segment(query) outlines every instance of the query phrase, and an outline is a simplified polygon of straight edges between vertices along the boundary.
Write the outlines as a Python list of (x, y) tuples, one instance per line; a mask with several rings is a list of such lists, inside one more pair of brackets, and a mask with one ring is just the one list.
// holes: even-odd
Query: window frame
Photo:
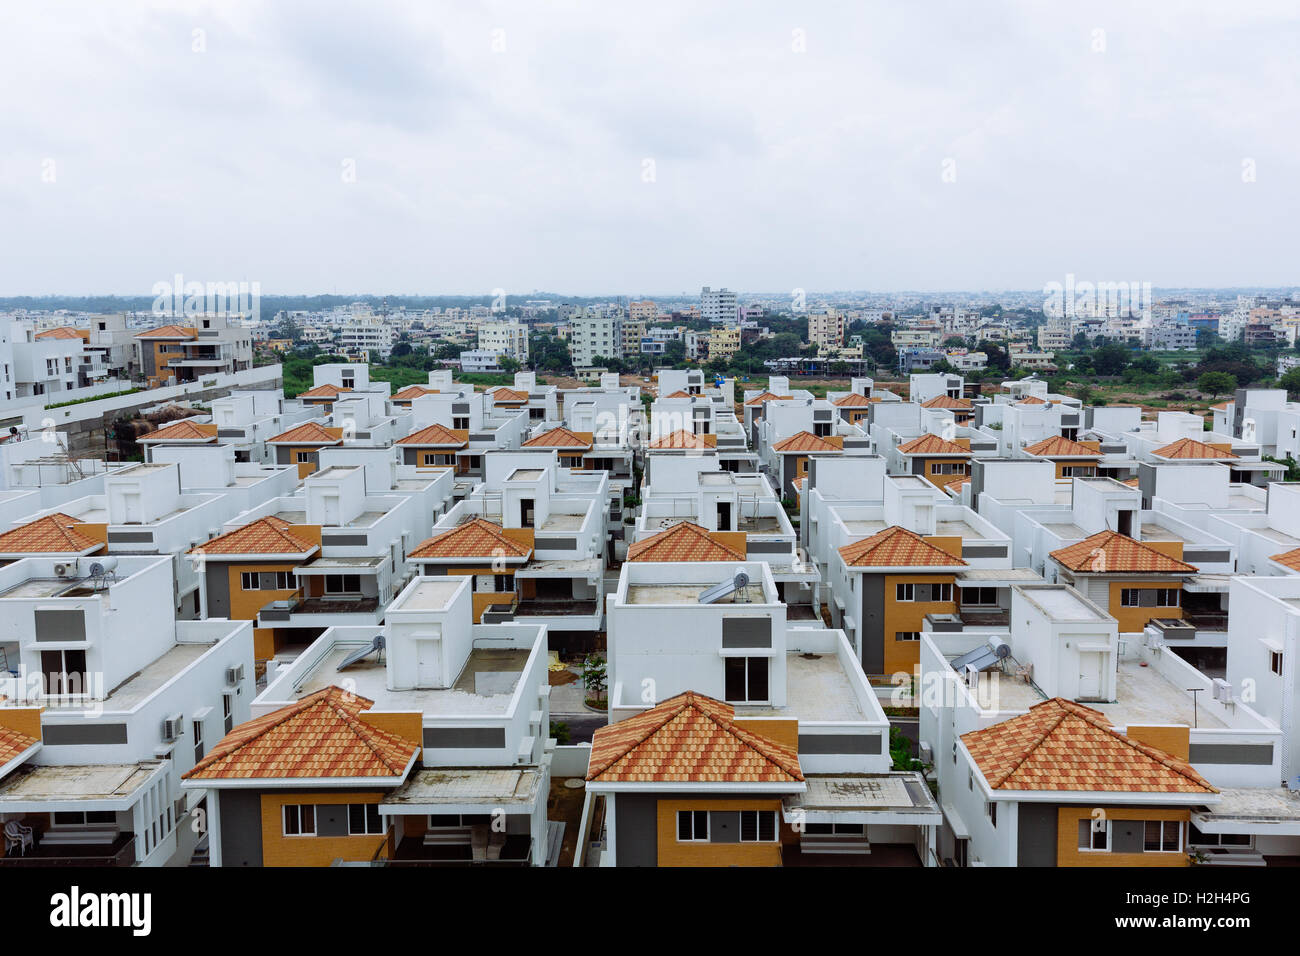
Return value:
[[(316, 809), (314, 804), (283, 804), (282, 809), (282, 835), (287, 838), (308, 837), (313, 837), (317, 835)], [(305, 828), (303, 820), (309, 817), (309, 829)], [(293, 831), (291, 833), (290, 820), (293, 820)], [(309, 812), (304, 815), (303, 810), (308, 808)]]
[[(710, 829), (709, 810), (678, 810), (676, 822), (676, 840), (680, 843), (710, 843)], [(689, 828), (690, 836), (682, 838), (684, 818), (690, 822)], [(698, 825), (702, 819), (704, 831), (703, 837), (698, 835)]]

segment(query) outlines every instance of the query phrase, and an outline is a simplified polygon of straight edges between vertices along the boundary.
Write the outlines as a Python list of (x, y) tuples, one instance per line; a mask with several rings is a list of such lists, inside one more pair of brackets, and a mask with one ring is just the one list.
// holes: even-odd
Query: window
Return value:
[(426, 466), (432, 466), (438, 463), (436, 460), (438, 456), (434, 453), (423, 453), (423, 464)]
[(919, 641), (920, 637), (919, 632), (895, 632), (895, 640), (898, 642), (914, 642)]
[(241, 572), (241, 588), (246, 591), (259, 590), (295, 590), (296, 586), (292, 571), (277, 571), (275, 572)]
[(315, 807), (309, 803), (305, 805), (286, 805), (282, 807), (283, 817), (283, 835), (288, 836), (314, 836), (316, 832)]
[(1095, 821), (1089, 818), (1078, 820), (1078, 850), (1088, 852), (1108, 852), (1110, 848), (1110, 820)]
[(385, 830), (377, 802), (370, 804), (348, 804), (348, 835), (372, 835), (383, 834)]
[(1273, 674), (1281, 676), (1283, 672), (1283, 654), (1279, 651), (1270, 651), (1270, 670)]
[(453, 430), (460, 430), (464, 431), (469, 429), (470, 425), (470, 420), (468, 416), (453, 416), (452, 423)]
[(194, 759), (196, 764), (203, 759), (204, 754), (203, 731), (203, 725), (201, 720), (193, 720), (194, 750)]
[(1180, 852), (1182, 848), (1182, 824), (1177, 821), (1147, 821), (1145, 825), (1144, 852)]
[(360, 581), (360, 575), (326, 575), (325, 580), (325, 590), (326, 594), (335, 593), (349, 593), (353, 594), (360, 593), (361, 588)]
[(914, 592), (916, 586), (912, 584), (903, 584), (901, 583), (896, 585), (896, 602), (911, 602), (915, 600)]
[(996, 607), (998, 603), (996, 587), (962, 587), (960, 591), (959, 603), (965, 606), (980, 607)]
[(677, 838), (679, 842), (708, 842), (708, 811), (677, 811)]
[(313, 453), (306, 451), (298, 451), (296, 454), (296, 462), (300, 464), (311, 463)]
[(725, 695), (727, 701), (736, 702), (766, 702), (769, 698), (769, 660), (765, 657), (726, 657), (724, 661)]
[(929, 603), (938, 602), (951, 602), (953, 594), (953, 585), (949, 583), (938, 583), (934, 584), (922, 583), (901, 583), (896, 585), (896, 602), (905, 602)]
[(109, 825), (116, 824), (116, 813), (112, 811), (55, 811), (53, 815), (52, 825), (57, 826), (81, 827)]
[(1198, 830), (1194, 824), (1189, 824), (1189, 831), (1187, 841), (1189, 846), (1220, 847), (1253, 848), (1254, 838), (1251, 834), (1205, 834)]
[(1126, 588), (1121, 590), (1121, 607), (1179, 607), (1180, 590), (1175, 588)]
[(86, 673), (86, 652), (81, 649), (64, 649), (66, 650), (41, 651), (41, 665), (45, 683), (45, 693), (53, 696), (81, 694), (88, 692)]
[(997, 827), (997, 811), (998, 803), (990, 801), (986, 803), (986, 814), (992, 826), (995, 828)]
[(229, 734), (233, 728), (233, 699), (232, 695), (226, 694), (222, 696), (223, 706), (223, 723), (224, 733)]
[(740, 842), (776, 842), (777, 836), (776, 811), (741, 811), (740, 816)]

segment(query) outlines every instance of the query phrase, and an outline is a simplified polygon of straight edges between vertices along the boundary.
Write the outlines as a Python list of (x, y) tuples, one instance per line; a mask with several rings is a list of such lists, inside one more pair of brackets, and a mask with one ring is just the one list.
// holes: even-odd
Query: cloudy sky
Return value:
[(138, 2), (3, 0), (0, 16), (0, 294), (142, 294), (179, 272), (189, 281), (258, 280), (264, 293), (525, 294), (537, 289), (578, 294), (670, 294), (712, 285), (751, 291), (1037, 289), (1072, 272), (1081, 279), (1203, 286), (1295, 284), (1300, 197), (1300, 6), (1283, 2), (982, 3), (544, 2)]

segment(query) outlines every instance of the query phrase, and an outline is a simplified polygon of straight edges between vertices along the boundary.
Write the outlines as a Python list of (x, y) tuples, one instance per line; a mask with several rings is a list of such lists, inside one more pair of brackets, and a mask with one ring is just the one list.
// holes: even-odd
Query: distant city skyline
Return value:
[(9, 95), (0, 122), (0, 295), (141, 294), (178, 271), (202, 281), (259, 281), (265, 294), (485, 294), (496, 288), (603, 290), (730, 288), (867, 289), (940, 295), (973, 290), (1033, 291), (1070, 273), (1095, 280), (1148, 282), (1157, 287), (1285, 287), (1294, 277), (1291, 234), (1300, 209), (1300, 134), (1290, 110), (1300, 84), (1292, 65), (1300, 14), (1291, 4), (1180, 4), (1176, 14), (1106, 2), (1076, 9), (1017, 3), (819, 10), (774, 3), (548, 7), (261, 2), (109, 8), (84, 0), (64, 5), (6, 4), (0, 11), (0, 80)]

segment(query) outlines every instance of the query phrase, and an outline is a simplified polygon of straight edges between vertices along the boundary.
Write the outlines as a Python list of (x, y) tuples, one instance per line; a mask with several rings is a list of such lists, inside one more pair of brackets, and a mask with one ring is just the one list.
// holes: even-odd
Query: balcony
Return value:
[(135, 835), (129, 832), (118, 833), (110, 842), (90, 842), (82, 843), (70, 842), (76, 837), (70, 834), (61, 834), (61, 839), (56, 842), (37, 829), (35, 847), (28, 847), (22, 855), (16, 850), (0, 858), (0, 867), (122, 867), (135, 865)]

